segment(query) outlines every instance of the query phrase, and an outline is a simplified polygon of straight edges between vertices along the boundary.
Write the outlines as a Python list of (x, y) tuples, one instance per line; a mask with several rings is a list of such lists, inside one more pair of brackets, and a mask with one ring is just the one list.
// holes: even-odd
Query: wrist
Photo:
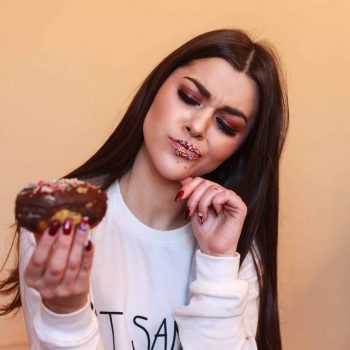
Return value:
[(58, 302), (54, 300), (48, 300), (42, 299), (42, 302), (45, 307), (52, 312), (58, 314), (67, 314), (72, 313), (81, 309), (85, 306), (88, 300), (88, 296), (86, 294), (84, 297), (74, 298), (75, 297), (68, 298), (68, 300), (63, 301), (61, 300)]
[(236, 249), (232, 249), (225, 251), (219, 252), (221, 251), (215, 251), (208, 249), (204, 249), (200, 248), (201, 253), (207, 255), (215, 257), (236, 257), (240, 254), (237, 253)]

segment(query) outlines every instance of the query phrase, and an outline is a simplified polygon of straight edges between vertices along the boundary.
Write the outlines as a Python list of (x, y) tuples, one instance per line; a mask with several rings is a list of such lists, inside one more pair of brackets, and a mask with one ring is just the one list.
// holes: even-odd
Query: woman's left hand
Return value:
[(214, 256), (235, 256), (238, 243), (242, 230), (247, 211), (247, 207), (240, 197), (233, 191), (227, 189), (211, 181), (199, 177), (193, 178), (189, 177), (179, 182), (184, 186), (180, 189), (184, 192), (180, 200), (188, 198), (187, 207), (187, 213), (191, 218), (193, 231), (202, 253)]

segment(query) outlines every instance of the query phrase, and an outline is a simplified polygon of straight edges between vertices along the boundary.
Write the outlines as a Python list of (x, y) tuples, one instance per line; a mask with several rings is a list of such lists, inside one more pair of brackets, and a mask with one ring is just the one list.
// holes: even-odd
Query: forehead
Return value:
[(211, 101), (216, 104), (225, 104), (242, 110), (248, 117), (254, 114), (257, 103), (257, 90), (255, 82), (248, 76), (245, 73), (239, 72), (229, 63), (225, 60), (221, 58), (209, 58), (192, 61), (189, 65), (183, 66), (176, 70), (173, 77), (174, 79), (185, 82), (190, 85), (193, 84), (188, 80), (183, 78), (187, 76), (194, 78), (200, 82), (211, 94)]

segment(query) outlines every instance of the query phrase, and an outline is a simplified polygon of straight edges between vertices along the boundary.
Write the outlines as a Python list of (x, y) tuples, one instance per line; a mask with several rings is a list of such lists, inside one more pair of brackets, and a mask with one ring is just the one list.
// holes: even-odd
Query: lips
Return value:
[(169, 137), (169, 140), (171, 144), (174, 148), (175, 150), (175, 154), (186, 159), (191, 160), (195, 160), (201, 157), (200, 151), (199, 151), (197, 147), (190, 143), (189, 141), (176, 138)]

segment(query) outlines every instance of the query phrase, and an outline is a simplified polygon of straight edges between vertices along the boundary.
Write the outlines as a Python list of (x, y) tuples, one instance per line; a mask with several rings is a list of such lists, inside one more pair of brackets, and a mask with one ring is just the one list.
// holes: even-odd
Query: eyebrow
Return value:
[[(194, 78), (185, 76), (184, 78), (189, 80), (194, 83), (194, 84), (202, 95), (206, 97), (208, 99), (210, 99), (211, 95), (209, 91), (197, 80)], [(234, 116), (240, 117), (245, 120), (246, 123), (248, 123), (248, 119), (244, 113), (237, 109), (229, 106), (225, 106), (224, 105), (223, 110), (230, 114)]]

